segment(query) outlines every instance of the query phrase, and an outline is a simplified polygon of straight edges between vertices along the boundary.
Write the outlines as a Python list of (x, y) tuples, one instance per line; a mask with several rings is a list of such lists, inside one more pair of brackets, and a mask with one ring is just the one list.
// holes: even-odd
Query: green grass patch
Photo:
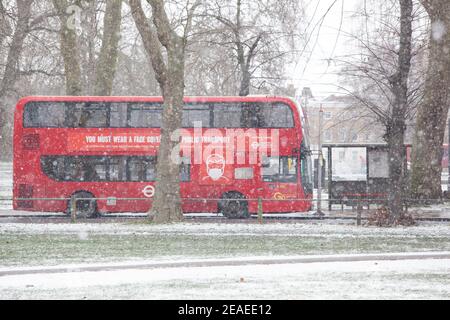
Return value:
[(151, 234), (89, 234), (82, 236), (75, 234), (30, 234), (9, 232), (0, 234), (0, 266), (15, 266), (54, 265), (72, 263), (112, 262), (139, 259), (177, 259), (200, 258), (219, 258), (253, 256), (323, 254), (376, 253), (420, 251), (450, 251), (450, 237), (430, 236), (402, 237), (389, 235), (383, 236), (378, 235), (374, 236), (366, 235), (362, 237), (349, 236), (317, 235), (266, 235), (262, 234), (246, 235), (170, 234), (159, 233)]

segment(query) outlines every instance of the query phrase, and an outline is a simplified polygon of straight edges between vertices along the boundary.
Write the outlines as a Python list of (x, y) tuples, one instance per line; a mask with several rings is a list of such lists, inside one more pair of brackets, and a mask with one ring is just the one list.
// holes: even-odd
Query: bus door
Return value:
[(299, 180), (299, 187), (298, 192), (299, 198), (312, 198), (314, 185), (313, 182), (312, 168), (311, 151), (304, 149), (301, 153), (299, 157), (299, 173), (300, 171)]
[(262, 159), (261, 175), (262, 183), (261, 194), (262, 198), (267, 200), (264, 204), (264, 208), (273, 213), (276, 208), (279, 208), (280, 212), (286, 212), (291, 210), (292, 203), (288, 199), (297, 199), (298, 195), (298, 183), (299, 165), (297, 156), (279, 156), (269, 157), (267, 156)]

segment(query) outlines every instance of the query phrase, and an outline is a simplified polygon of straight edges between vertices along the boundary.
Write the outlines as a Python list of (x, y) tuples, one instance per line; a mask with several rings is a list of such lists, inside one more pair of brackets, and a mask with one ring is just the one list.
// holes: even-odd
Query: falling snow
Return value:
[[(200, 1), (197, 6), (186, 0), (143, 1), (81, 1), (65, 5), (66, 1), (13, 1), (0, 1), (0, 297), (7, 299), (140, 299), (333, 299), (448, 299), (450, 295), (450, 257), (432, 255), (450, 255), (450, 150), (448, 104), (450, 76), (450, 2), (446, 0), (425, 1), (285, 0)], [(303, 259), (326, 259), (306, 264)]]

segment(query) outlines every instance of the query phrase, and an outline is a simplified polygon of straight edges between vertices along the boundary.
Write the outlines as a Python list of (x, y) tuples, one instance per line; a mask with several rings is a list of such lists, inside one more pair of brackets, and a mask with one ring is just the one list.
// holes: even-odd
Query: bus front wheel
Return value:
[(226, 218), (233, 219), (246, 219), (250, 217), (248, 209), (248, 203), (245, 199), (245, 196), (240, 193), (236, 192), (230, 192), (223, 195), (222, 199), (219, 203), (219, 210)]
[(69, 215), (71, 214), (74, 206), (74, 201), (76, 204), (76, 216), (79, 218), (97, 218), (97, 204), (95, 198), (90, 192), (81, 191), (73, 194), (70, 199), (68, 205), (68, 210)]

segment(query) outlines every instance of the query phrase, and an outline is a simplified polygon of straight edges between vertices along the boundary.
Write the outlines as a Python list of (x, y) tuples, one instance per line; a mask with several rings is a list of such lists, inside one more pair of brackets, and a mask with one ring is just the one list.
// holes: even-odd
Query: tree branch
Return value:
[(142, 38), (144, 46), (149, 57), (153, 68), (155, 71), (155, 75), (158, 82), (161, 86), (165, 86), (167, 82), (167, 67), (164, 61), (163, 57), (156, 32), (154, 30), (150, 25), (146, 16), (142, 8), (140, 0), (129, 0), (129, 4), (131, 9), (132, 15), (136, 25)]

